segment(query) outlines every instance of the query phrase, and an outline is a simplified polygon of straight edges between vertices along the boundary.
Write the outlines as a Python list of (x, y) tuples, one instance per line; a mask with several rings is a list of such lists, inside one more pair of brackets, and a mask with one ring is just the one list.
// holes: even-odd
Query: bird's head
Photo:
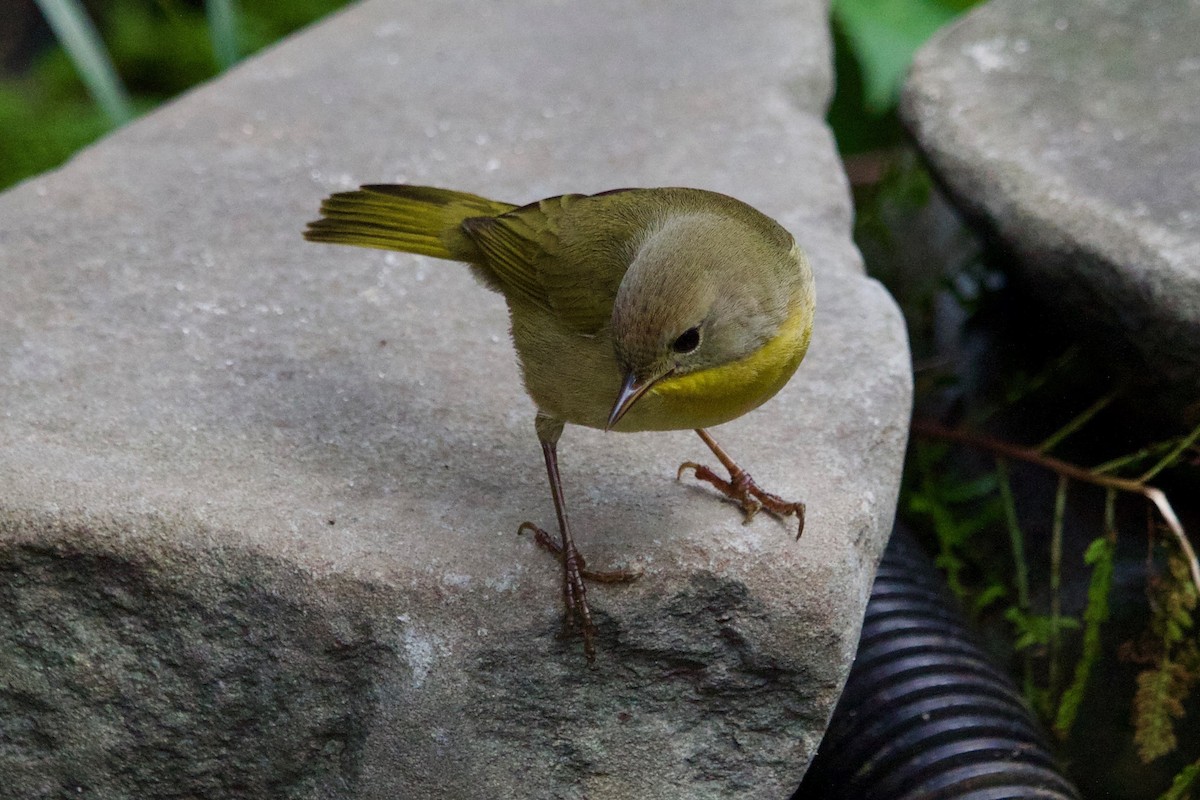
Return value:
[(672, 215), (650, 230), (639, 247), (620, 286), (614, 304), (612, 322), (616, 358), (624, 377), (606, 426), (611, 430), (638, 400), (662, 381), (720, 366), (745, 358), (773, 337), (787, 317), (790, 291), (789, 272), (796, 273), (796, 252), (789, 234), (776, 226), (779, 235), (764, 235), (760, 227), (727, 215), (702, 212)]

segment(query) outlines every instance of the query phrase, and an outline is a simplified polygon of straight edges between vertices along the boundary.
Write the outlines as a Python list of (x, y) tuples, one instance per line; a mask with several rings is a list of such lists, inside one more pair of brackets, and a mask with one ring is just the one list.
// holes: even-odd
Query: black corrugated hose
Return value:
[(991, 660), (976, 642), (935, 568), (907, 531), (897, 528), (882, 560), (869, 601), (855, 663), (818, 753), (793, 800), (1079, 800), (1077, 789), (1061, 774), (1039, 727), (1010, 679)]

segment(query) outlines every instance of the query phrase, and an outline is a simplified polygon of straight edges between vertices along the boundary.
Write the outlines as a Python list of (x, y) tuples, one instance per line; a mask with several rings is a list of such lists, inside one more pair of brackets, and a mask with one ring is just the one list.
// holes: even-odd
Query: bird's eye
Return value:
[(698, 346), (700, 342), (700, 333), (698, 327), (692, 327), (687, 330), (676, 339), (672, 344), (673, 351), (680, 354), (689, 353), (695, 350)]

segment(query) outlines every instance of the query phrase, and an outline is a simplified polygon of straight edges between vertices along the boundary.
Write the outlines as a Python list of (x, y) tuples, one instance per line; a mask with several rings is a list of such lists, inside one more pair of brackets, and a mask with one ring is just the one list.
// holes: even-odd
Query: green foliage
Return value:
[(1133, 714), (1135, 740), (1140, 758), (1147, 763), (1174, 751), (1177, 747), (1176, 723), (1185, 715), (1184, 700), (1200, 677), (1200, 645), (1195, 634), (1193, 614), (1197, 604), (1197, 589), (1191, 581), (1187, 565), (1180, 556), (1172, 554), (1167, 558), (1167, 571), (1153, 582), (1151, 592), (1153, 614), (1150, 632), (1137, 647), (1126, 647), (1125, 657), (1151, 665), (1138, 675)]
[(1180, 438), (1159, 461), (1139, 477), (1140, 481), (1150, 481), (1163, 470), (1179, 462), (1185, 453), (1193, 449), (1200, 438), (1200, 425), (1196, 425), (1188, 435)]
[(1194, 624), (1192, 614), (1197, 605), (1197, 589), (1189, 579), (1188, 569), (1182, 558), (1175, 553), (1168, 558), (1168, 571), (1159, 584), (1159, 600), (1155, 604), (1156, 614), (1154, 620), (1153, 629), (1162, 636), (1164, 644), (1168, 647), (1182, 646), (1197, 651), (1197, 642), (1192, 631)]
[[(1105, 629), (1111, 619), (1119, 536), (1116, 512), (1118, 491), (1128, 492), (1144, 504), (1152, 494), (1160, 499), (1146, 509), (1167, 523), (1156, 547), (1166, 555), (1164, 573), (1149, 580), (1152, 614), (1146, 635), (1136, 648), (1124, 646), (1121, 654), (1147, 666), (1132, 683), (1133, 745), (1144, 760), (1156, 759), (1180, 749), (1179, 727), (1200, 678), (1200, 645), (1194, 623), (1197, 590), (1191, 574), (1190, 552), (1181, 546), (1182, 531), (1162, 492), (1138, 482), (1170, 468), (1177, 482), (1197, 453), (1198, 430), (1121, 455), (1091, 470), (1053, 458), (1044, 452), (1074, 441), (1082, 430), (1098, 424), (1119, 396), (1111, 391), (1087, 406), (1036, 446), (1026, 447), (999, 442), (994, 473), (981, 472), (976, 459), (942, 441), (918, 439), (911, 448), (902, 501), (913, 522), (930, 534), (949, 585), (976, 615), (995, 605), (1010, 628), (1009, 645), (1023, 673), (1023, 689), (1032, 706), (1061, 739), (1066, 739), (1096, 710), (1085, 702), (1106, 652)], [(1061, 391), (1058, 378), (1079, 354), (1073, 346), (1036, 371), (1013, 370), (998, 392), (998, 407), (964, 410), (966, 418), (1003, 420), (1007, 409), (1019, 403), (1025, 408)], [(1015, 458), (1037, 465), (1058, 481), (1043, 539), (1031, 541), (1020, 519), (1008, 462)], [(1091, 502), (1089, 493), (1067, 494), (1069, 484), (1106, 481), (1103, 529), (1092, 538), (1078, 561), (1067, 546), (1067, 508)], [(1088, 569), (1086, 603), (1078, 602), (1065, 588), (1082, 569)], [(1186, 797), (1197, 777), (1191, 766), (1176, 776), (1172, 797)], [(973, 442), (987, 450), (997, 441), (982, 434), (948, 440)], [(996, 560), (1006, 557), (1011, 561), (1006, 571)], [(937, 426), (925, 425), (917, 429), (927, 435)], [(1030, 558), (1040, 569), (1029, 570)]]
[(1158, 800), (1192, 800), (1195, 789), (1200, 788), (1200, 759), (1188, 765), (1176, 775), (1169, 790), (1160, 796)]
[(1184, 716), (1183, 699), (1187, 694), (1196, 676), (1183, 665), (1163, 657), (1152, 669), (1145, 670), (1138, 675), (1134, 709), (1135, 741), (1140, 759), (1147, 763), (1172, 752), (1177, 748), (1177, 737), (1175, 731), (1175, 722)]
[(1072, 682), (1062, 694), (1054, 723), (1054, 731), (1061, 738), (1066, 738), (1070, 733), (1078, 714), (1091, 673), (1101, 657), (1101, 627), (1109, 618), (1109, 597), (1112, 587), (1116, 553), (1115, 503), (1116, 491), (1108, 490), (1106, 502), (1106, 527), (1108, 534), (1093, 541), (1085, 553), (1084, 560), (1092, 569), (1084, 615), (1084, 630), (1082, 652), (1076, 665)]
[(1024, 535), (1019, 522), (1007, 462), (998, 458), (996, 465), (996, 476), (1008, 534), (1013, 564), (1013, 578), (1015, 586), (1018, 609), (1025, 611), (1030, 607), (1028, 569), (1025, 547)]
[(901, 132), (894, 113), (901, 85), (916, 50), (939, 28), (981, 0), (834, 0), (832, 10), (837, 88), (830, 110), (829, 119), (843, 153), (854, 153), (894, 145), (900, 141)]
[(120, 0), (112, 5), (105, 21), (105, 36), (122, 77), (137, 95), (163, 101), (219, 73), (205, 17), (200, 11), (184, 5), (178, 0), (165, 0), (153, 4), (131, 0)]
[[(135, 111), (141, 113), (212, 77), (239, 55), (248, 54), (345, 5), (348, 0), (240, 0), (210, 0), (204, 9), (183, 0), (116, 0), (92, 7), (100, 14), (95, 21), (105, 52), (114, 69), (113, 80), (127, 88)], [(74, 152), (113, 128), (113, 124), (92, 100), (81, 73), (62, 48), (53, 48), (39, 57), (25, 75), (0, 80), (0, 189), (62, 163)], [(95, 80), (96, 66), (81, 67), (88, 81)]]
[[(964, 480), (939, 467), (949, 450), (945, 446), (916, 443), (915, 448), (915, 484), (907, 494), (907, 510), (912, 514), (926, 517), (936, 538), (938, 549), (935, 562), (946, 574), (948, 586), (960, 601), (980, 607), (971, 600), (977, 595), (963, 581), (963, 571), (967, 563), (963, 554), (969, 551), (973, 539), (996, 521), (1003, 512), (999, 503), (992, 499), (996, 486), (995, 475), (987, 474), (971, 480)], [(994, 600), (997, 593), (986, 588), (981, 591)], [(980, 500), (987, 501), (980, 507)]]
[(92, 95), (114, 125), (121, 124), (132, 117), (133, 109), (125, 90), (116, 74), (111, 61), (91, 21), (79, 0), (37, 0), (37, 4), (77, 68), (81, 77)]
[(1080, 622), (1073, 618), (1048, 614), (1027, 614), (1012, 606), (1005, 613), (1005, 617), (1013, 626), (1015, 633), (1013, 649), (1019, 651), (1031, 648), (1046, 650), (1055, 637), (1065, 630), (1080, 629)]
[(73, 153), (106, 132), (111, 123), (102, 111), (86, 98), (49, 98), (36, 88), (30, 87), (23, 92), (11, 85), (0, 85), (0, 189), (66, 160)]
[(1098, 414), (1110, 405), (1118, 395), (1118, 391), (1113, 391), (1098, 400), (1069, 422), (1041, 443), (1036, 449), (1040, 452), (1048, 452), (1054, 449), (1068, 437), (1081, 429)]
[(927, 38), (973, 3), (936, 0), (834, 0), (832, 8), (834, 22), (843, 30), (861, 67), (866, 111), (880, 114), (896, 104), (901, 84), (914, 54)]

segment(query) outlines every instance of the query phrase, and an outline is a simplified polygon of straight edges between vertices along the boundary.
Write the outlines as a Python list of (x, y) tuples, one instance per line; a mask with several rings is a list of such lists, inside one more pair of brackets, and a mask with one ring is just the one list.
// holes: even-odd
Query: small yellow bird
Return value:
[(789, 233), (773, 220), (738, 200), (710, 191), (682, 188), (622, 189), (591, 195), (566, 194), (519, 207), (456, 191), (412, 185), (369, 185), (325, 198), (320, 208), (323, 218), (310, 223), (304, 235), (307, 240), (403, 251), (466, 262), (480, 281), (505, 296), (526, 388), (537, 408), (535, 428), (542, 447), (560, 533), (559, 542), (530, 521), (519, 526), (562, 561), (566, 622), (580, 630), (588, 662), (594, 660), (594, 626), (586, 598), (585, 580), (608, 582), (632, 580), (636, 573), (590, 571), (572, 539), (557, 463), (557, 444), (565, 423), (618, 431), (694, 429), (730, 474), (727, 480), (693, 461), (682, 464), (676, 478), (689, 469), (740, 505), (747, 521), (763, 508), (776, 515), (795, 515), (803, 532), (805, 506), (761, 490), (703, 429), (734, 419), (764, 403), (787, 383), (807, 351), (813, 322), (815, 295), (810, 264)]

